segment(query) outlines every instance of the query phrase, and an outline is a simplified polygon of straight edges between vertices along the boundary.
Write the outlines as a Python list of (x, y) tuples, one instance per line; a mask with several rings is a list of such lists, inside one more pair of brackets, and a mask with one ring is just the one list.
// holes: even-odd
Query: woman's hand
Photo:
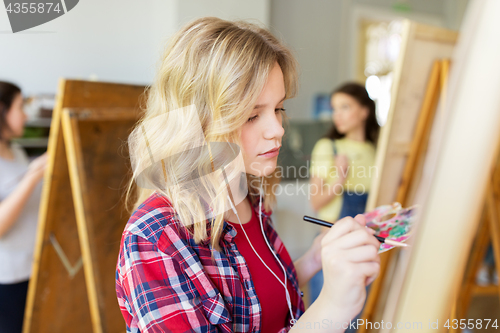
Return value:
[(46, 151), (45, 153), (40, 156), (36, 158), (29, 164), (28, 169), (26, 176), (31, 177), (36, 182), (40, 181), (43, 177), (46, 168), (48, 156)]
[(325, 227), (321, 227), (321, 233), (314, 238), (312, 245), (309, 250), (310, 251), (312, 252), (312, 260), (315, 268), (316, 267), (317, 267), (317, 271), (321, 270), (322, 264), (322, 240), (325, 236), (329, 230), (331, 228)]
[(0, 238), (4, 236), (16, 222), (29, 199), (33, 191), (43, 176), (47, 161), (47, 153), (45, 153), (38, 157), (31, 162), (26, 173), (20, 183), (16, 187), (4, 200), (0, 202)]
[(327, 232), (321, 240), (321, 255), (324, 278), (323, 288), (318, 298), (323, 303), (331, 307), (333, 311), (346, 312), (354, 318), (362, 309), (366, 296), (365, 287), (377, 277), (380, 267), (380, 259), (378, 253), (380, 243), (374, 236), (374, 230), (365, 227), (366, 222), (364, 216), (360, 214), (353, 218), (347, 217), (340, 220)]
[(304, 287), (317, 272), (321, 270), (322, 265), (321, 256), (321, 242), (323, 238), (328, 230), (326, 227), (322, 227), (322, 231), (319, 235), (314, 238), (312, 245), (305, 254), (295, 261), (294, 260), (294, 265), (296, 270), (299, 283), (299, 288)]

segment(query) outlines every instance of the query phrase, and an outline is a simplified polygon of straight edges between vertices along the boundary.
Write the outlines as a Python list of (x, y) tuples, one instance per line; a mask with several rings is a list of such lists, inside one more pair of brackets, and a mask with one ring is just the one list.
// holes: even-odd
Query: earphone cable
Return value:
[[(292, 320), (295, 321), (295, 317), (294, 317), (291, 305), (291, 301), (289, 293), (287, 287), (287, 282), (286, 271), (274, 252), (271, 248), (264, 234), (262, 226), (261, 209), (261, 201), (262, 195), (260, 192), (259, 207), (259, 216), (261, 228), (265, 242), (282, 268), (284, 273), (285, 283), (282, 282), (279, 278), (272, 270), (264, 261), (257, 252), (253, 246), (245, 230), (237, 212), (231, 199), (228, 197), (231, 207), (233, 211), (237, 217), (240, 225), (247, 240), (253, 251), (263, 264), (271, 273), (285, 289), (285, 293), (288, 306)], [(261, 190), (262, 188), (262, 181), (261, 183)]]
[(269, 249), (275, 258), (276, 260), (283, 270), (285, 281), (284, 285), (286, 294), (287, 301), (289, 308), (291, 317), (295, 322), (295, 319), (291, 309), (291, 301), (289, 293), (287, 287), (287, 278), (286, 271), (280, 260), (278, 258), (276, 254), (271, 247), (264, 232), (262, 218), (261, 214), (262, 210), (262, 199), (261, 201), (262, 195), (261, 196), (262, 191), (262, 188), (263, 178), (262, 176), (261, 183), (260, 191), (259, 206), (259, 216), (261, 231), (263, 235), (265, 241)]

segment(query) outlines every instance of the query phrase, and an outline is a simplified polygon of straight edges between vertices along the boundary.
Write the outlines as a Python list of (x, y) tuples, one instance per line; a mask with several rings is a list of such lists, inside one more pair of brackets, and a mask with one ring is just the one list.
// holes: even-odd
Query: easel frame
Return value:
[[(369, 195), (366, 211), (371, 210), (378, 206), (396, 201), (406, 206), (413, 204), (413, 196), (416, 189), (418, 174), (421, 170), (429, 132), (428, 127), (432, 122), (439, 97), (439, 86), (443, 84), (440, 80), (442, 67), (446, 70), (448, 65), (435, 65), (431, 68), (437, 59), (451, 57), (458, 36), (457, 32), (441, 28), (424, 25), (404, 19), (402, 33), (402, 41), (400, 55), (395, 66), (391, 105), (386, 125), (382, 128), (377, 149), (376, 162), (377, 169), (382, 171), (374, 181)], [(382, 315), (391, 282), (390, 278), (395, 268), (392, 258), (400, 253), (398, 249), (381, 254), (381, 268), (379, 277), (373, 282), (361, 319), (372, 322), (379, 320)], [(368, 331), (365, 327), (357, 329), (360, 333)]]
[[(117, 304), (114, 283), (114, 270), (121, 234), (128, 218), (121, 202), (123, 182), (127, 180), (128, 159), (122, 156), (120, 161), (119, 150), (140, 114), (140, 98), (144, 95), (145, 87), (108, 83), (60, 79), (59, 92), (52, 122), (48, 150), (49, 158), (44, 180), (32, 277), (29, 286), (23, 332), (122, 332), (125, 326)], [(75, 264), (80, 256), (82, 260), (83, 271)]]
[[(479, 0), (470, 4), (462, 34), (452, 58), (453, 67), (450, 73), (446, 104), (441, 115), (433, 127), (422, 179), (415, 200), (423, 203), (416, 234), (413, 239), (411, 251), (406, 252), (399, 265), (400, 269), (396, 273), (392, 287), (395, 291), (387, 300), (397, 309), (395, 313), (384, 315), (383, 320), (393, 322), (419, 322), (438, 321), (440, 325), (436, 332), (447, 331), (443, 324), (449, 319), (454, 300), (461, 283), (465, 266), (478, 226), (484, 203), (486, 199), (492, 170), (500, 148), (500, 97), (497, 93), (500, 89), (500, 65), (497, 60), (500, 56), (500, 46), (490, 41), (500, 32), (500, 23), (495, 15), (500, 9), (500, 3), (496, 1)], [(398, 332), (403, 330), (386, 329), (379, 332)], [(459, 190), (452, 190), (459, 177)], [(463, 159), (464, 148), (467, 152), (467, 158)], [(439, 252), (439, 259), (434, 258)]]

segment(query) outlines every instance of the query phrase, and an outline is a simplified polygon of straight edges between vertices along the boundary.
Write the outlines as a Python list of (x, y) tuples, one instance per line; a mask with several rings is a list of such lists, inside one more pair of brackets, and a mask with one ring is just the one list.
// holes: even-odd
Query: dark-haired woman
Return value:
[(10, 140), (23, 135), (26, 116), (23, 110), (23, 101), (20, 88), (10, 82), (0, 82), (0, 333), (18, 333), (22, 331), (25, 303), (32, 264), (39, 204), (41, 195), (41, 180), (43, 176), (47, 158), (45, 153), (30, 163), (26, 154), (22, 147)]
[[(353, 217), (364, 212), (372, 178), (377, 176), (377, 171), (375, 167), (375, 149), (379, 131), (379, 126), (376, 119), (375, 103), (369, 96), (363, 85), (351, 82), (336, 89), (331, 95), (331, 103), (333, 110), (333, 125), (328, 134), (317, 142), (312, 152), (311, 163), (310, 191), (311, 205), (321, 219), (334, 222), (347, 216)], [(310, 281), (311, 304), (318, 296), (323, 284), (323, 276), (321, 270)], [(346, 332), (356, 331), (348, 328)], [(325, 232), (327, 228), (323, 227)]]

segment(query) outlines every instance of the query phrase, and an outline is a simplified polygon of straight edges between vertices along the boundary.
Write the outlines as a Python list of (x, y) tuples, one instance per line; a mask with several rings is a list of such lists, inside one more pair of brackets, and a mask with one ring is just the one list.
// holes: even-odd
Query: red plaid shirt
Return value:
[[(243, 257), (238, 250), (234, 241), (236, 230), (224, 220), (224, 227), (219, 243), (223, 252), (214, 250), (208, 240), (197, 244), (184, 226), (176, 219), (177, 215), (167, 198), (155, 192), (137, 208), (129, 220), (123, 232), (116, 273), (116, 289), (119, 306), (125, 320), (128, 332), (260, 332), (261, 324), (261, 308), (250, 273)], [(278, 256), (287, 272), (287, 278), (299, 296), (297, 305), (293, 304), (294, 315), (297, 320), (305, 311), (298, 284), (297, 275), (292, 261)], [(274, 228), (270, 216), (272, 212), (266, 212), (263, 207), (262, 212), (265, 233), (275, 253), (284, 246)], [(283, 327), (279, 333), (288, 332), (292, 326)], [(259, 208), (257, 203), (253, 208), (257, 213)], [(213, 253), (215, 264), (210, 257)], [(210, 223), (207, 229), (210, 235)], [(287, 323), (291, 319), (288, 314)]]

